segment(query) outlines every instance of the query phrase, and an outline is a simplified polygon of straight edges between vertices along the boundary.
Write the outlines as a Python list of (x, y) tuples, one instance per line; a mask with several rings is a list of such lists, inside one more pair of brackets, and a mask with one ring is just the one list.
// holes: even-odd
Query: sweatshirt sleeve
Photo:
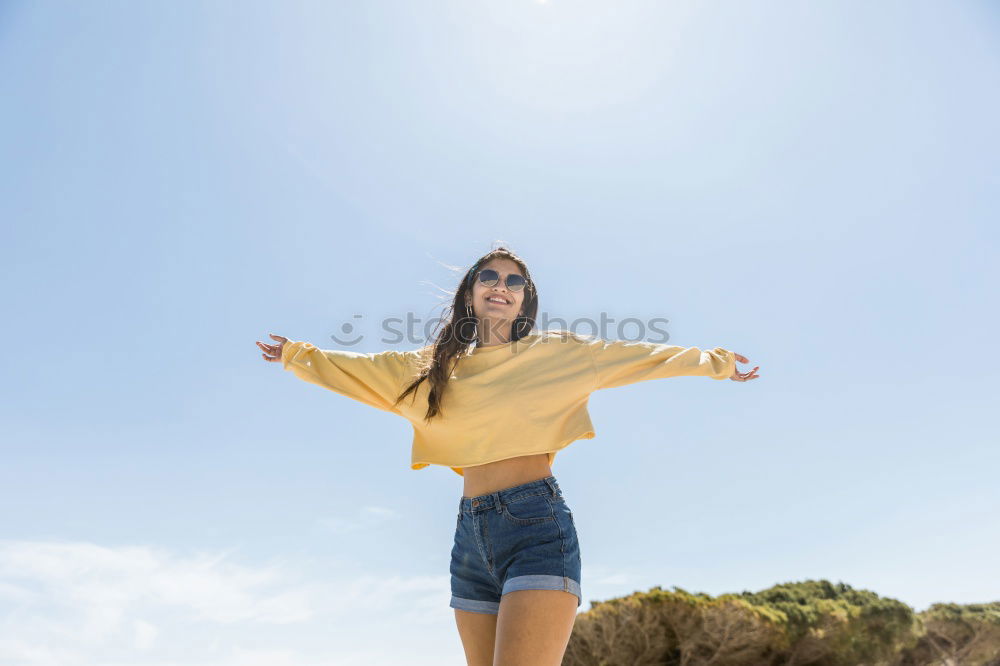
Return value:
[(407, 364), (405, 352), (390, 350), (374, 353), (364, 353), (341, 350), (329, 350), (319, 349), (309, 342), (288, 340), (283, 346), (281, 360), (284, 369), (289, 370), (301, 379), (384, 411), (396, 412), (393, 403), (402, 390), (402, 383)]
[(730, 378), (737, 367), (734, 353), (721, 347), (705, 350), (694, 347), (685, 347), (642, 341), (608, 340), (591, 337), (586, 343), (591, 352), (595, 373), (595, 390), (622, 386), (641, 381), (682, 376), (702, 376), (720, 380)]

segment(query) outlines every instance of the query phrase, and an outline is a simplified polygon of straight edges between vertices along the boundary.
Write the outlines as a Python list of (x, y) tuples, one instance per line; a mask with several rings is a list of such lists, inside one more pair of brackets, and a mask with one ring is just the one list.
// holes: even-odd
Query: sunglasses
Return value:
[[(500, 277), (498, 271), (491, 269), (484, 269), (479, 271), (478, 276), (479, 282), (486, 287), (492, 287), (498, 284)], [(526, 284), (525, 278), (521, 275), (512, 273), (507, 275), (505, 282), (506, 286), (510, 291), (517, 292), (523, 290)]]

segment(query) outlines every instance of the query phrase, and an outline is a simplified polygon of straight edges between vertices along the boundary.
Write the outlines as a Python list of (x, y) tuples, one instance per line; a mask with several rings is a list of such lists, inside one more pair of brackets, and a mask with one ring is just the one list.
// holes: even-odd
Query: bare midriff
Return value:
[(542, 453), (516, 457), (485, 464), (463, 468), (464, 484), (464, 497), (474, 497), (551, 476), (551, 468), (548, 461), (548, 453)]

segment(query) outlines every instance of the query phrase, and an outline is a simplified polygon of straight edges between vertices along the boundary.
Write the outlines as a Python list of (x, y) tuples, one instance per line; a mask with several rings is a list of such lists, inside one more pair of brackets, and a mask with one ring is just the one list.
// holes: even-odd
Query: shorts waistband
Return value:
[(548, 495), (556, 497), (562, 497), (562, 492), (555, 477), (551, 475), (546, 477), (486, 494), (472, 497), (461, 497), (459, 508), (460, 512), (471, 513), (492, 510), (500, 511), (501, 507), (519, 498), (537, 495)]

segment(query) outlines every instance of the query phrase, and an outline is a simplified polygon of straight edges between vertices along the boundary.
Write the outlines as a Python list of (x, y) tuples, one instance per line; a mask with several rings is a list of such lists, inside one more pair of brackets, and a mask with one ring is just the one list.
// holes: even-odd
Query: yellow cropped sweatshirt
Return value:
[(394, 407), (392, 402), (419, 374), (421, 361), (430, 357), (431, 345), (414, 350), (391, 350), (369, 353), (320, 349), (308, 342), (288, 340), (283, 346), (281, 360), (284, 368), (304, 380), (379, 409), (397, 414), (412, 423), (411, 469), (421, 469), (431, 464), (447, 466), (464, 477), (463, 468), (524, 455), (547, 453), (550, 466), (557, 452), (578, 439), (591, 439), (596, 435), (587, 407), (589, 396), (595, 390), (622, 386), (640, 381), (681, 376), (701, 376), (722, 380), (733, 375), (736, 362), (733, 352), (718, 347), (708, 350), (641, 341), (608, 340), (565, 330), (550, 330), (531, 333), (509, 344), (475, 348), (459, 358), (441, 398), (441, 412), (425, 424), (429, 380)]

